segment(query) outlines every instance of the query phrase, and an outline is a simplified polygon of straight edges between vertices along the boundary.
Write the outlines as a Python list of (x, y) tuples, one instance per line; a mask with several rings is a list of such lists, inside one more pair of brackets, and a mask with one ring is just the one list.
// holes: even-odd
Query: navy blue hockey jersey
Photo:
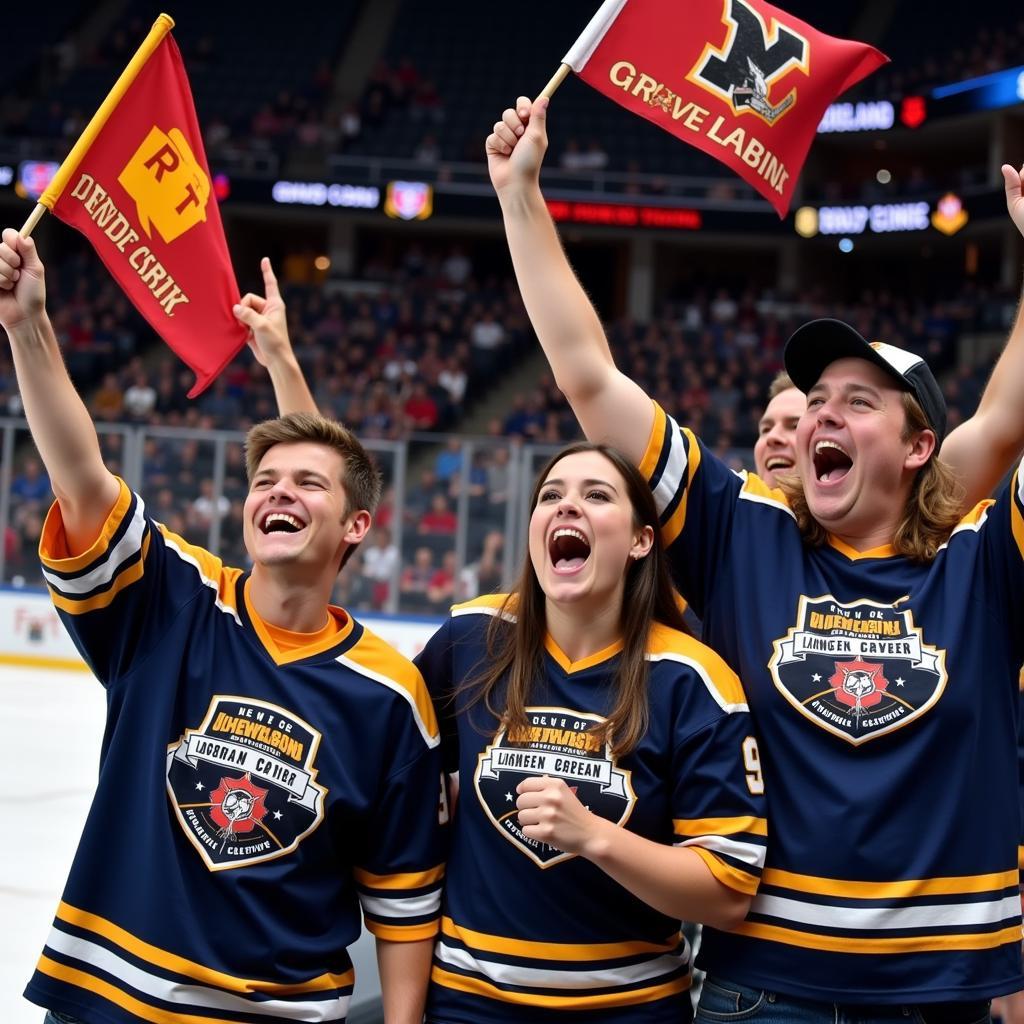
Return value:
[(1024, 988), (1021, 970), (1021, 906), (1017, 886), (1018, 801), (1016, 752), (1017, 678), (1024, 651), (1024, 504), (1020, 472), (996, 503), (984, 502), (962, 521), (931, 564), (916, 564), (885, 547), (859, 553), (835, 539), (820, 548), (806, 547), (784, 497), (755, 476), (733, 472), (658, 407), (643, 469), (655, 493), (680, 590), (703, 620), (705, 638), (742, 678), (760, 738), (772, 824), (763, 880), (746, 922), (733, 934), (705, 929), (701, 965), (739, 982), (816, 1000), (902, 1003), (978, 999)]
[(567, 1011), (577, 1011), (581, 1019), (675, 1024), (689, 1015), (690, 953), (679, 924), (643, 903), (588, 860), (528, 838), (519, 827), (515, 801), (517, 784), (528, 776), (562, 777), (590, 810), (653, 841), (692, 847), (722, 883), (744, 893), (754, 893), (761, 870), (767, 826), (763, 810), (763, 784), (742, 687), (723, 661), (696, 640), (660, 625), (652, 631), (649, 650), (650, 729), (635, 749), (618, 759), (589, 730), (610, 712), (619, 644), (573, 664), (548, 638), (544, 678), (537, 680), (528, 709), (529, 735), (510, 735), (479, 705), (467, 709), (467, 695), (457, 687), (478, 673), (486, 655), (485, 632), (505, 596), (491, 595), (455, 607), (448, 621), (416, 659), (439, 706), (447, 771), (461, 779), (443, 900), (442, 930), (435, 954), (427, 1016), (447, 1023), (563, 1020)]
[(341, 628), (319, 643), (282, 653), (250, 605), (247, 576), (146, 518), (143, 502), (122, 485), (121, 496), (92, 548), (68, 558), (58, 505), (53, 507), (44, 527), (40, 550), (52, 599), (81, 652), (107, 691), (108, 712), (97, 790), (53, 926), (26, 995), (35, 1002), (94, 1024), (143, 1020), (187, 1023), (247, 1020), (344, 1021), (354, 976), (346, 949), (360, 934), (360, 911), (376, 936), (399, 941), (431, 938), (438, 929), (443, 853), (439, 826), (440, 752), (437, 720), (421, 676), (413, 665), (339, 609), (330, 609)]

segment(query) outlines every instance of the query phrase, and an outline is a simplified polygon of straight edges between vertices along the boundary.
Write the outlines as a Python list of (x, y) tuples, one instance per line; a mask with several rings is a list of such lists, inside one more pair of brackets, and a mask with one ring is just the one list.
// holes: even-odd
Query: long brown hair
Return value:
[[(602, 742), (610, 742), (616, 757), (632, 750), (647, 731), (649, 720), (647, 645), (655, 621), (688, 633), (669, 574), (667, 558), (660, 540), (659, 520), (653, 494), (639, 470), (618, 450), (603, 444), (581, 442), (568, 446), (555, 455), (539, 473), (531, 498), (530, 511), (536, 507), (543, 484), (560, 460), (581, 452), (597, 452), (606, 458), (623, 477), (632, 508), (634, 528), (652, 527), (655, 539), (649, 554), (627, 565), (620, 622), (624, 645), (612, 685), (616, 696), (614, 706), (604, 723), (591, 728)], [(526, 711), (535, 683), (543, 673), (544, 640), (546, 633), (545, 597), (527, 551), (515, 586), (487, 627), (486, 664), (481, 673), (469, 679), (461, 688), (470, 694), (469, 706), (482, 702), (493, 716), (502, 721), (511, 736), (528, 734)]]
[[(963, 488), (951, 468), (935, 452), (917, 473), (901, 518), (896, 528), (891, 544), (898, 553), (916, 562), (925, 563), (932, 561), (962, 517)], [(804, 542), (810, 546), (822, 546), (827, 542), (828, 531), (814, 518), (809, 509), (802, 483), (796, 473), (777, 478), (777, 485), (782, 489), (795, 516)], [(905, 442), (921, 430), (931, 429), (919, 402), (908, 392), (903, 392), (902, 400), (906, 421), (900, 438)]]

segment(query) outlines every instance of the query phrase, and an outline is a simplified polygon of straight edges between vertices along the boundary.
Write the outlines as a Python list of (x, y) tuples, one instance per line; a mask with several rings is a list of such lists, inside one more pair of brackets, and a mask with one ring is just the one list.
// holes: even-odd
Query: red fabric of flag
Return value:
[[(869, 45), (828, 36), (762, 0), (609, 0), (565, 59), (584, 81), (623, 106), (722, 161), (762, 194), (782, 217), (787, 212), (798, 175), (825, 110), (836, 97), (889, 59)], [(594, 47), (594, 35), (604, 33)]]
[(122, 288), (157, 333), (197, 375), (190, 398), (203, 391), (244, 345), (248, 332), (231, 313), (240, 296), (225, 239), (188, 81), (178, 48), (170, 35), (165, 36), (130, 84), (52, 205), (52, 212), (85, 235)]

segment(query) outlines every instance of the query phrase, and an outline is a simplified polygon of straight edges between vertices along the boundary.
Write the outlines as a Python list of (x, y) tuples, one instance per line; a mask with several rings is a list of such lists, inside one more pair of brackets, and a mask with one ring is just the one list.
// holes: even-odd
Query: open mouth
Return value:
[(296, 533), (305, 528), (305, 524), (296, 517), (288, 513), (277, 511), (271, 511), (264, 518), (261, 524), (261, 530), (264, 534), (281, 533)]
[(549, 552), (555, 571), (563, 573), (572, 573), (578, 571), (588, 560), (591, 549), (590, 543), (581, 531), (571, 527), (562, 527), (554, 531), (549, 540)]
[(795, 462), (791, 457), (779, 455), (775, 455), (767, 459), (766, 464), (766, 469), (773, 472), (778, 471), (784, 472), (794, 468)]
[(827, 440), (819, 440), (814, 446), (813, 465), (817, 480), (827, 483), (835, 483), (845, 477), (852, 467), (852, 459), (846, 451), (835, 442)]

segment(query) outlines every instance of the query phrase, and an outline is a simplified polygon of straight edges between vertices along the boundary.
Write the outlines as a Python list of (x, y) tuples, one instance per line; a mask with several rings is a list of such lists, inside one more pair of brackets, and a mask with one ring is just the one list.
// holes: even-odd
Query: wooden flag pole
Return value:
[(564, 81), (572, 69), (568, 64), (562, 63), (559, 68), (549, 81), (540, 94), (540, 96), (550, 98)]
[(20, 233), (24, 238), (29, 236), (47, 209), (52, 209), (74, 172), (115, 108), (136, 78), (142, 68), (170, 30), (174, 27), (174, 21), (169, 15), (161, 13), (154, 23), (147, 36), (133, 56), (57, 171), (50, 184), (43, 193), (37, 206), (27, 220)]
[(22, 227), (19, 233), (21, 237), (26, 238), (30, 237), (34, 229), (47, 211), (47, 207), (38, 202), (34, 209)]

